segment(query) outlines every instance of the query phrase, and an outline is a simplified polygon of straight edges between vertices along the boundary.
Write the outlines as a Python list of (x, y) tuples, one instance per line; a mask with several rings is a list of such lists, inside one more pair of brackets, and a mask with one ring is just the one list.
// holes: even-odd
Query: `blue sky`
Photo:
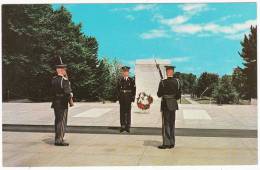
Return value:
[[(180, 4), (177, 3), (173, 4), (67, 4), (63, 5), (72, 13), (72, 18), (75, 23), (82, 23), (82, 31), (87, 35), (95, 36), (99, 44), (99, 57), (118, 58), (124, 64), (134, 67), (135, 59), (150, 59), (154, 56), (159, 59), (170, 59), (172, 64), (176, 66), (176, 71), (191, 73), (198, 75), (205, 71), (217, 73), (220, 75), (231, 74), (234, 67), (238, 66), (243, 67), (242, 60), (238, 54), (241, 49), (240, 41), (243, 39), (243, 35), (249, 32), (250, 25), (256, 25), (256, 3), (219, 3), (197, 4)], [(54, 9), (60, 8), (60, 4), (54, 4)]]

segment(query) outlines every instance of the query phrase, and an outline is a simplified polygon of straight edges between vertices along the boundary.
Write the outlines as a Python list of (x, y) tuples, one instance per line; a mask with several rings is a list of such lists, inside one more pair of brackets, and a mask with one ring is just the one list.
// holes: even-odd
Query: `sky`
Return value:
[[(136, 59), (151, 59), (154, 57), (157, 59), (169, 59), (172, 65), (176, 66), (176, 71), (187, 73), (192, 73), (198, 76), (205, 71), (220, 74), (218, 75), (232, 74), (234, 68), (238, 66), (243, 67), (243, 61), (237, 52), (242, 50), (240, 43), (243, 39), (244, 35), (249, 33), (251, 25), (256, 25), (256, 3), (209, 3), (201, 4), (197, 3), (189, 4), (174, 3), (170, 4), (160, 4), (64, 4), (65, 8), (71, 12), (73, 22), (82, 24), (82, 32), (89, 36), (94, 36), (97, 40), (99, 44), (99, 57), (116, 58), (120, 60), (123, 64), (130, 66), (134, 69)], [(58, 9), (62, 4), (53, 4), (53, 9)]]

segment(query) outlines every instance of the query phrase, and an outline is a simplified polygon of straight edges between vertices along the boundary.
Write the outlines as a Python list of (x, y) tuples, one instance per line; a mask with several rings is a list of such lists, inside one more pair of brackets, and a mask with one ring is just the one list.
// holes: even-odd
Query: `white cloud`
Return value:
[(240, 14), (234, 14), (232, 15), (227, 15), (223, 17), (222, 17), (217, 21), (225, 21), (231, 18), (239, 18), (243, 16)]
[(249, 32), (245, 32), (236, 34), (225, 35), (225, 38), (232, 40), (243, 40), (244, 36), (249, 34), (247, 33)]
[[(203, 23), (191, 23), (189, 22), (193, 16), (197, 15), (203, 11), (214, 10), (214, 8), (210, 8), (207, 4), (186, 4), (184, 5), (179, 5), (183, 12), (182, 14), (171, 18), (166, 18), (159, 14), (154, 15), (152, 20), (157, 22), (161, 24), (161, 28), (165, 30), (170, 30), (180, 35), (184, 36), (192, 34), (201, 37), (207, 37), (215, 35), (220, 36), (233, 40), (237, 40), (243, 38), (244, 34), (248, 32), (251, 25), (255, 26), (257, 22), (254, 20), (249, 20), (238, 23), (236, 23), (225, 25), (219, 23), (219, 21), (223, 21), (233, 17), (241, 17), (241, 14), (235, 14), (226, 16), (214, 21)], [(166, 37), (166, 31), (156, 32), (152, 31), (141, 35), (145, 39), (149, 39), (153, 38)], [(168, 32), (167, 37), (170, 36)]]
[(198, 13), (203, 11), (207, 9), (208, 9), (206, 4), (188, 4), (184, 5), (180, 5), (180, 7), (184, 12), (184, 14), (183, 15), (179, 15), (175, 17), (171, 18), (165, 18), (161, 15), (158, 15), (158, 14), (154, 16), (154, 19), (156, 19), (161, 23), (166, 25), (171, 26), (182, 24), (187, 22), (194, 14), (198, 14)]
[(188, 57), (173, 57), (172, 59), (171, 57), (171, 62), (175, 63), (178, 62), (186, 62), (190, 60), (190, 58)]
[(209, 33), (218, 34), (216, 33), (222, 34), (227, 37), (236, 37), (240, 34), (243, 34), (248, 31), (251, 25), (256, 25), (256, 20), (247, 20), (247, 21), (240, 23), (236, 23), (229, 25), (221, 25), (213, 23), (199, 24), (185, 24), (173, 26), (171, 26), (171, 30), (174, 32), (179, 33), (189, 34), (202, 33)]
[(182, 24), (189, 20), (190, 17), (183, 15), (179, 15), (179, 16), (172, 18), (168, 19), (164, 19), (162, 16), (159, 21), (159, 22), (166, 25), (170, 25), (169, 26)]
[(184, 33), (193, 34), (199, 32), (203, 31), (202, 30), (202, 27), (198, 24), (186, 24), (184, 25), (172, 26), (171, 30), (174, 32), (179, 33)]
[(140, 37), (143, 39), (149, 39), (160, 38), (164, 37), (165, 38), (169, 37), (169, 36), (165, 30), (161, 29), (155, 29), (151, 30), (147, 32), (141, 34)]
[(152, 10), (156, 8), (156, 4), (139, 4), (133, 7), (125, 8), (115, 8), (111, 10), (114, 11), (129, 11), (127, 12), (136, 11), (141, 11), (148, 10)]
[(131, 21), (135, 20), (135, 17), (132, 15), (127, 15), (126, 18)]
[(203, 11), (209, 10), (208, 6), (206, 5), (208, 4), (183, 4), (185, 5), (180, 5), (180, 8), (186, 13), (192, 15), (196, 14)]
[(157, 6), (154, 4), (138, 4), (140, 5), (137, 5), (131, 9), (134, 11), (140, 11), (153, 9)]

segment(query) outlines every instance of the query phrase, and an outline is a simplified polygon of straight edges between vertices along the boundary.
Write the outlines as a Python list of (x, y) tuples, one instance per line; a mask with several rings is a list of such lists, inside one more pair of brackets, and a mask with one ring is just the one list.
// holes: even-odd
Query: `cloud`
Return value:
[(136, 5), (134, 7), (124, 8), (115, 8), (110, 11), (129, 11), (127, 12), (136, 11), (140, 11), (151, 10), (156, 9), (157, 5), (156, 7), (156, 4), (140, 4)]
[(243, 40), (244, 36), (250, 34), (247, 32), (243, 32), (245, 33), (241, 33), (235, 34), (225, 35), (225, 38), (232, 40)]
[(131, 21), (135, 20), (135, 17), (132, 15), (127, 15), (126, 18)]
[[(165, 30), (165, 31), (155, 32), (149, 32), (143, 35), (143, 39), (147, 39), (165, 37), (170, 37), (169, 32), (173, 32), (183, 36), (188, 35), (195, 35), (199, 37), (220, 36), (232, 40), (237, 40), (243, 38), (244, 34), (248, 32), (251, 25), (255, 26), (257, 22), (256, 23), (256, 19), (247, 20), (242, 22), (225, 25), (219, 23), (219, 21), (224, 21), (230, 18), (235, 17), (240, 17), (243, 15), (239, 14), (228, 15), (217, 20), (209, 22), (203, 23), (193, 23), (189, 22), (194, 16), (199, 14), (204, 11), (213, 10), (215, 9), (210, 7), (206, 4), (184, 4), (179, 6), (183, 13), (174, 17), (168, 18), (164, 18), (164, 16), (159, 14), (154, 15), (152, 19), (154, 21), (156, 21), (161, 24), (161, 29)], [(167, 30), (168, 34), (165, 34)], [(158, 36), (154, 35), (158, 33)]]
[(174, 32), (179, 33), (193, 34), (198, 33), (211, 33), (216, 34), (218, 33), (226, 35), (231, 35), (244, 33), (249, 30), (250, 26), (252, 25), (256, 25), (256, 20), (247, 20), (247, 21), (240, 23), (236, 23), (229, 25), (221, 25), (213, 23), (199, 24), (185, 24), (173, 26), (171, 26), (171, 30)]
[(173, 57), (172, 59), (171, 57), (171, 62), (175, 63), (178, 62), (186, 62), (190, 60), (190, 58), (188, 57)]
[(160, 22), (158, 23), (164, 24), (170, 26), (178, 25), (181, 24), (185, 23), (189, 20), (190, 20), (192, 16), (206, 10), (207, 9), (208, 11), (208, 8), (206, 4), (185, 4), (187, 5), (182, 5), (178, 6), (183, 10), (183, 15), (179, 15), (175, 17), (171, 18), (165, 18), (161, 15), (158, 15), (158, 14), (154, 16), (154, 19), (156, 19)]
[(166, 25), (170, 26), (175, 25), (182, 24), (189, 20), (190, 18), (190, 17), (182, 15), (180, 15), (178, 16), (173, 18), (167, 19), (166, 19), (162, 17), (160, 18), (159, 22)]
[(206, 4), (202, 4), (196, 3), (198, 4), (193, 3), (195, 4), (186, 4), (178, 6), (187, 14), (192, 15), (198, 14), (200, 12), (209, 10), (208, 5)]
[(138, 4), (140, 5), (137, 5), (131, 9), (134, 11), (140, 11), (153, 9), (157, 6), (154, 4)]
[(221, 17), (218, 21), (225, 21), (231, 18), (240, 18), (243, 16), (240, 14), (232, 14), (234, 15), (229, 15)]
[(165, 30), (161, 29), (155, 29), (151, 30), (147, 32), (141, 34), (140, 37), (143, 39), (149, 39), (160, 38), (164, 37), (165, 38), (169, 37), (169, 36)]
[(200, 25), (196, 24), (186, 24), (184, 25), (172, 26), (171, 29), (173, 32), (180, 33), (195, 34), (193, 33), (201, 32), (202, 28)]

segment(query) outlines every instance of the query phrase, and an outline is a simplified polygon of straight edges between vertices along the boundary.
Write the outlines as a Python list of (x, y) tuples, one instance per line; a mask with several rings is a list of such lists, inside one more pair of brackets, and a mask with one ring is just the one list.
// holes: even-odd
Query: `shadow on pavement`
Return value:
[(133, 113), (142, 114), (150, 114), (150, 112), (148, 111), (142, 112), (144, 111), (136, 111)]
[(161, 145), (162, 142), (161, 141), (151, 140), (145, 140), (143, 144), (144, 146), (148, 146), (159, 147), (157, 146)]
[(54, 141), (53, 137), (49, 137), (47, 138), (42, 140), (43, 142), (47, 144), (52, 145), (54, 144)]

